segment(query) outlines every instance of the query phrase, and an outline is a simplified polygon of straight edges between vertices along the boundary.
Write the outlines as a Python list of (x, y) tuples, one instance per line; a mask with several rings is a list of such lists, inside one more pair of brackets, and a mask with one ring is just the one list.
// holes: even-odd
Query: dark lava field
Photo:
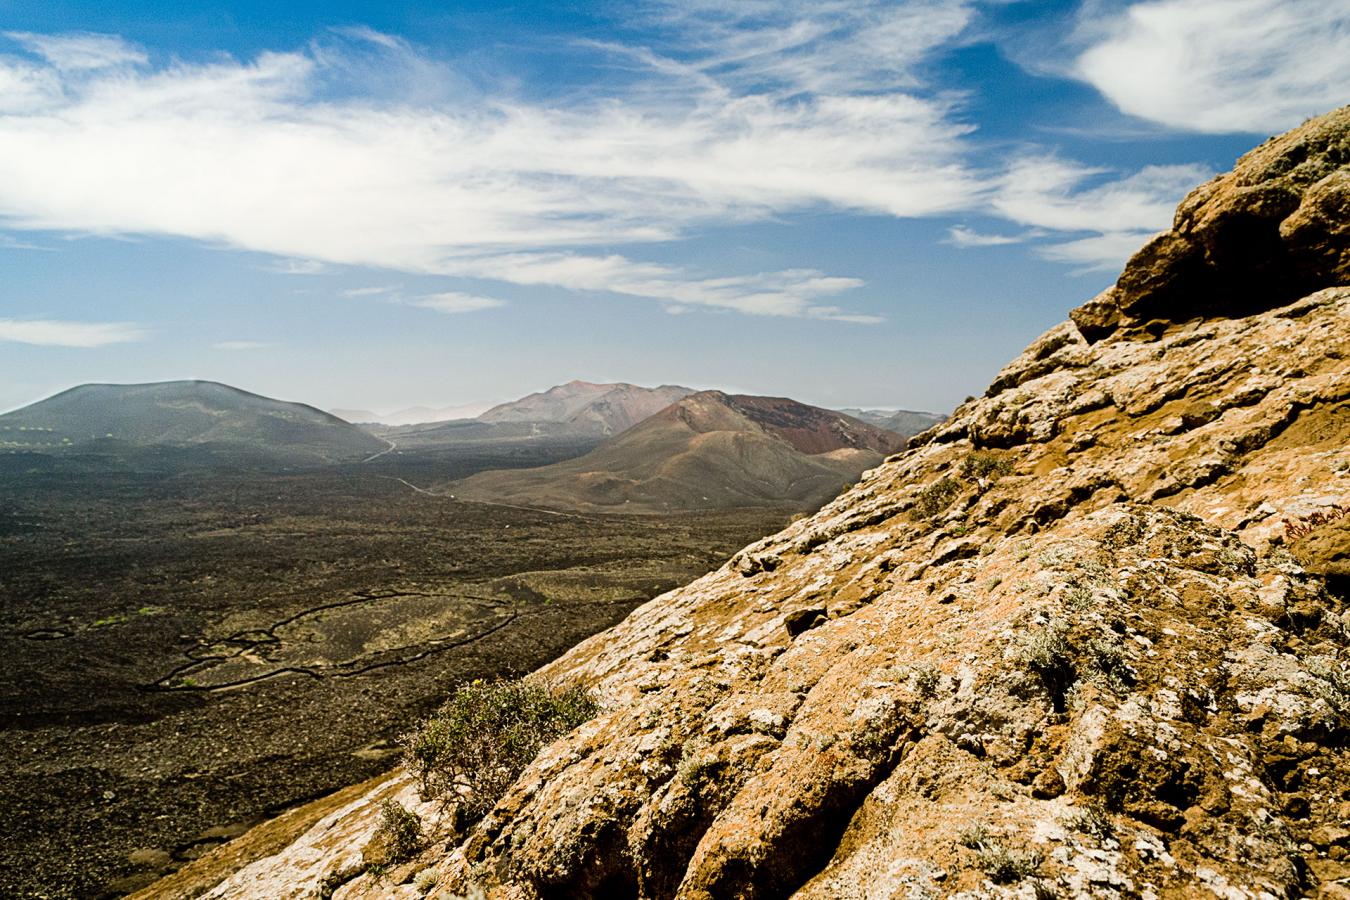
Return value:
[(0, 457), (0, 808), (7, 840), (0, 842), (0, 897), (102, 897), (131, 892), (272, 814), (385, 771), (397, 762), (396, 740), (465, 679), (524, 674), (624, 616), (638, 604), (713, 568), (738, 548), (784, 523), (782, 513), (754, 512), (657, 517), (587, 516), (456, 501), (409, 487), (494, 466), (537, 464), (551, 459), (491, 452), (447, 461), (390, 454), (369, 464), (272, 474), (178, 464), (120, 469), (19, 455)]

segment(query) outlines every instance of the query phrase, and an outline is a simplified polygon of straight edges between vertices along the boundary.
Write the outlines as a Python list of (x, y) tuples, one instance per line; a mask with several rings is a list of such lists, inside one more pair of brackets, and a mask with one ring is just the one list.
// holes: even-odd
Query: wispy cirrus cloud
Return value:
[(5, 32), (5, 36), (40, 57), (58, 72), (85, 72), (134, 65), (146, 65), (150, 60), (143, 51), (117, 36), (92, 33), (75, 33), (55, 35), (20, 32)]
[(1110, 16), (1081, 23), (1090, 46), (1077, 58), (1072, 70), (1127, 113), (1185, 131), (1274, 133), (1347, 102), (1350, 88), (1350, 6), (1339, 0), (1153, 0), (1130, 5)]
[(1199, 165), (1149, 166), (1124, 176), (1053, 156), (1026, 156), (1012, 161), (990, 200), (991, 208), (1005, 219), (1036, 229), (1036, 235), (1047, 235), (1050, 242), (1038, 242), (1036, 252), (1047, 259), (1076, 265), (1088, 271), (1116, 269), (1153, 234), (1169, 227), (1177, 202), (1193, 187), (1206, 179), (1212, 172)]
[[(0, 216), (10, 228), (101, 234), (173, 234), (284, 257), (283, 271), (306, 275), (322, 265), (376, 266), (409, 272), (454, 275), (477, 269), (508, 282), (573, 286), (539, 278), (545, 270), (611, 272), (613, 279), (587, 278), (585, 289), (767, 314), (833, 317), (835, 311), (801, 301), (822, 293), (818, 274), (778, 273), (720, 280), (665, 267), (654, 278), (645, 263), (593, 249), (677, 240), (708, 225), (748, 222), (821, 207), (905, 216), (927, 215), (968, 205), (980, 188), (963, 158), (961, 140), (970, 128), (951, 120), (950, 103), (897, 90), (862, 90), (847, 78), (812, 81), (805, 72), (898, 28), (893, 16), (855, 16), (846, 29), (824, 29), (821, 15), (802, 13), (797, 26), (785, 21), (773, 41), (793, 39), (800, 71), (770, 74), (763, 51), (713, 42), (697, 61), (673, 61), (675, 76), (656, 54), (620, 98), (583, 94), (570, 103), (531, 104), (508, 96), (416, 109), (332, 88), (345, 75), (343, 42), (362, 42), (361, 53), (384, 53), (393, 67), (426, 65), (412, 47), (390, 36), (358, 33), (317, 43), (307, 50), (154, 68), (110, 38), (102, 55), (115, 69), (73, 61), (73, 37), (60, 52), (28, 35), (21, 42), (48, 62), (0, 57), (0, 78), (53, 81), (55, 92), (29, 91), (23, 106), (0, 113), (0, 167), (11, 174), (0, 187)], [(897, 84), (901, 70), (962, 24), (966, 3), (918, 3), (930, 12), (941, 6), (958, 12), (888, 65)], [(522, 253), (535, 260), (524, 274), (497, 262)]]
[[(878, 317), (845, 308), (860, 280), (807, 265), (772, 272), (724, 273), (643, 261), (644, 245), (683, 240), (706, 229), (828, 211), (894, 217), (997, 216), (1021, 228), (1015, 234), (982, 233), (954, 224), (947, 241), (962, 248), (1025, 242), (1045, 258), (1086, 267), (1118, 265), (1124, 248), (1165, 226), (1175, 203), (1203, 172), (1177, 165), (1114, 175), (1033, 150), (1009, 163), (979, 163), (978, 137), (962, 118), (961, 99), (925, 81), (932, 56), (957, 42), (979, 11), (977, 0), (745, 0), (649, 0), (626, 13), (642, 26), (643, 42), (584, 44), (595, 65), (624, 69), (624, 76), (532, 101), (504, 91), (456, 89), (465, 79), (399, 38), (360, 28), (335, 30), (299, 50), (153, 66), (147, 53), (111, 36), (10, 34), (15, 51), (0, 57), (0, 222), (9, 229), (105, 235), (170, 235), (273, 255), (278, 271), (305, 276), (351, 266), (642, 298), (675, 310), (711, 308), (761, 315), (871, 322)], [(1106, 17), (1073, 71), (1124, 105), (1115, 68), (1160, 21), (1205, 22), (1228, 32), (1196, 46), (1228, 48), (1249, 35), (1241, 21), (1215, 13), (1213, 0), (1154, 0)], [(1306, 83), (1293, 63), (1282, 84)], [(476, 285), (453, 296), (482, 297)]]
[(437, 294), (401, 301), (406, 305), (432, 310), (444, 314), (459, 314), (503, 307), (507, 303), (500, 299), (457, 292), (442, 292)]
[(76, 348), (95, 348), (115, 344), (139, 341), (148, 337), (148, 332), (140, 326), (130, 323), (98, 323), (55, 320), (0, 318), (0, 341), (33, 345)]
[(978, 232), (966, 226), (960, 225), (948, 227), (948, 237), (947, 242), (959, 248), (970, 248), (1013, 245), (1023, 243), (1031, 236), (1040, 232), (1013, 235)]
[(342, 291), (342, 295), (349, 298), (372, 297), (387, 295), (395, 293), (400, 289), (395, 285), (393, 286), (370, 286), (366, 287), (349, 289)]
[(877, 93), (918, 87), (921, 83), (914, 70), (935, 50), (961, 33), (973, 19), (977, 4), (971, 0), (914, 0), (898, 3), (893, 0), (743, 0), (734, 4), (719, 0), (652, 0), (637, 4), (631, 14), (637, 19), (660, 24), (675, 40), (669, 47), (668, 60), (684, 62), (688, 71), (703, 75), (707, 86), (733, 91), (839, 95), (858, 92)]

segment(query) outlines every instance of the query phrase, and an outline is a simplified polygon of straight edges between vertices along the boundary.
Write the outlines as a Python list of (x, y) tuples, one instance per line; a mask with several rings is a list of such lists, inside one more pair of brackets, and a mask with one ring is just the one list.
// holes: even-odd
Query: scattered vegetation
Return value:
[(959, 845), (968, 849), (976, 850), (992, 841), (992, 837), (987, 828), (982, 825), (974, 825), (961, 830), (958, 834), (957, 840)]
[(1063, 594), (1063, 604), (1069, 611), (1081, 613), (1089, 609), (1093, 604), (1093, 593), (1089, 586), (1079, 583), (1069, 584)]
[(435, 869), (428, 868), (418, 873), (414, 880), (414, 886), (418, 893), (422, 895), (430, 893), (436, 886), (439, 880), (439, 876)]
[(476, 681), (460, 688), (436, 714), (405, 740), (407, 765), (420, 782), (423, 797), (459, 802), (461, 813), (472, 822), (491, 809), (542, 748), (593, 717), (600, 709), (588, 692), (579, 688), (551, 689), (546, 685), (520, 680), (489, 682)]
[(705, 742), (696, 738), (684, 745), (676, 770), (678, 779), (691, 788), (696, 788), (711, 779), (719, 764), (718, 759)]
[(376, 832), (376, 838), (383, 840), (388, 860), (393, 863), (403, 862), (413, 857), (422, 847), (424, 840), (422, 823), (419, 816), (392, 799), (387, 799), (381, 805), (381, 820)]
[(991, 453), (979, 451), (975, 451), (966, 456), (961, 465), (961, 475), (967, 479), (979, 481), (992, 481), (1010, 473), (1013, 468), (1012, 462), (1007, 458)]
[(918, 694), (925, 699), (935, 696), (940, 679), (940, 675), (937, 669), (930, 665), (916, 666), (913, 670), (914, 685)]
[(1022, 880), (1035, 872), (1041, 863), (1041, 856), (1036, 853), (1021, 853), (1012, 851), (996, 843), (977, 850), (978, 865), (995, 884), (1012, 884)]
[(1123, 649), (1119, 644), (1103, 638), (1097, 638), (1088, 642), (1086, 650), (1094, 669), (1111, 689), (1121, 691), (1133, 686), (1137, 680), (1136, 674), (1128, 662)]
[(1103, 805), (1095, 801), (1086, 801), (1081, 808), (1064, 822), (1065, 825), (1075, 831), (1103, 840), (1113, 837), (1113, 825), (1108, 812)]
[[(921, 519), (934, 519), (953, 505), (963, 490), (963, 483), (970, 483), (979, 492), (987, 488), (990, 483), (1012, 471), (1012, 461), (994, 453), (975, 451), (964, 457), (957, 469), (957, 477), (945, 475), (922, 489), (915, 498), (914, 515)], [(970, 533), (974, 529), (962, 522), (953, 526), (953, 531), (959, 536)]]
[(1033, 852), (1022, 853), (1009, 850), (983, 826), (977, 825), (961, 831), (958, 836), (958, 844), (975, 852), (978, 866), (995, 884), (1011, 884), (1021, 881), (1036, 871), (1042, 861), (1040, 854)]
[(1337, 504), (1294, 519), (1284, 519), (1285, 534), (1288, 540), (1295, 541), (1307, 536), (1312, 532), (1325, 525), (1338, 520), (1350, 513), (1350, 509)]
[(1317, 657), (1309, 661), (1308, 671), (1317, 678), (1314, 687), (1314, 692), (1340, 713), (1350, 711), (1350, 670), (1346, 666), (1326, 657)]
[(1034, 900), (1057, 900), (1059, 895), (1053, 883), (1042, 879), (1036, 879), (1032, 884)]
[(1036, 674), (1051, 697), (1056, 711), (1064, 711), (1067, 692), (1078, 678), (1063, 624), (1050, 623), (1028, 634), (1018, 655), (1019, 661)]
[(931, 519), (948, 509), (960, 494), (960, 486), (956, 479), (945, 476), (926, 487), (920, 492), (915, 501), (915, 513), (922, 518)]

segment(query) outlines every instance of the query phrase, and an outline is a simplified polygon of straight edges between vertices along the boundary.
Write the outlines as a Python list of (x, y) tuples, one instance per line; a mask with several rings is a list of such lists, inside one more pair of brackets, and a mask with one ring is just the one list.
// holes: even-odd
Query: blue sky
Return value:
[(678, 384), (793, 396), (816, 404), (947, 409), (972, 393), (1027, 342), (1112, 281), (1129, 252), (1166, 224), (1179, 197), (1261, 140), (1350, 98), (1350, 0), (1021, 0), (644, 0), (621, 3), (199, 3), (0, 0), (0, 409), (16, 406), (79, 382), (209, 378), (326, 407), (389, 409), (509, 398), (572, 378)]

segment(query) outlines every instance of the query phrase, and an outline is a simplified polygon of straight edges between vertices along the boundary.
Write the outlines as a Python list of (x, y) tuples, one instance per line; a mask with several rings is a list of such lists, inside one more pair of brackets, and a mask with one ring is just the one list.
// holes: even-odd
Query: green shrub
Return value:
[(594, 716), (599, 708), (587, 691), (577, 688), (554, 690), (541, 684), (516, 680), (487, 683), (476, 681), (460, 688), (437, 713), (405, 741), (407, 765), (420, 782), (423, 797), (460, 801), (460, 812), (471, 822), (489, 811), (544, 747)]
[(376, 839), (382, 841), (384, 846), (384, 858), (390, 863), (400, 863), (412, 858), (421, 849), (423, 842), (423, 831), (420, 817), (392, 799), (386, 799), (381, 805), (381, 819), (375, 835)]
[(1070, 828), (1081, 833), (1103, 840), (1113, 837), (1114, 827), (1108, 812), (1102, 804), (1094, 801), (1086, 801), (1079, 811), (1066, 820), (1065, 824)]
[(1025, 639), (1019, 655), (1020, 661), (1036, 674), (1051, 697), (1054, 708), (1059, 712), (1064, 711), (1066, 695), (1077, 679), (1077, 673), (1073, 661), (1069, 644), (1062, 625), (1050, 624), (1028, 634)]
[(998, 844), (991, 844), (980, 848), (977, 852), (980, 867), (995, 884), (1012, 884), (1020, 881), (1034, 873), (1041, 863), (1041, 857), (1035, 853), (1019, 853), (1011, 851)]
[(977, 451), (966, 456), (962, 463), (961, 470), (962, 477), (972, 480), (995, 480), (1010, 473), (1014, 467), (1011, 460), (992, 453)]
[(975, 852), (978, 865), (995, 884), (1010, 884), (1020, 881), (1033, 873), (1039, 866), (1042, 860), (1041, 856), (1035, 852), (1019, 853), (1008, 850), (983, 826), (978, 824), (962, 830), (958, 835), (958, 844)]
[(920, 517), (930, 519), (935, 517), (950, 507), (960, 494), (960, 486), (958, 482), (950, 477), (945, 476), (921, 490), (915, 500), (915, 512)]

